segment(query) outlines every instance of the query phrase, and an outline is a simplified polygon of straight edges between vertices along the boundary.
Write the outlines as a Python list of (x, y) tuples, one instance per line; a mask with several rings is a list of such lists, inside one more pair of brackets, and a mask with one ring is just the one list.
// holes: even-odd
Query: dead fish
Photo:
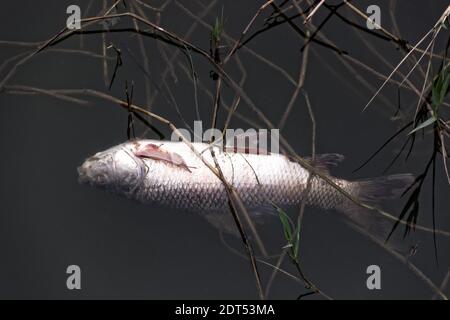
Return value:
[[(78, 170), (80, 182), (147, 203), (154, 203), (184, 210), (190, 210), (207, 214), (214, 213), (219, 215), (229, 211), (227, 192), (222, 182), (190, 148), (187, 144), (181, 142), (146, 140), (136, 140), (127, 142), (98, 153), (86, 160)], [(266, 154), (229, 152), (214, 146), (216, 159), (227, 182), (235, 188), (249, 212), (255, 212), (274, 205), (284, 207), (299, 205), (304, 196), (310, 172), (298, 163), (281, 154)], [(340, 187), (363, 202), (376, 203), (383, 199), (398, 197), (415, 179), (411, 174), (398, 174), (363, 180), (351, 181), (330, 176), (329, 169), (343, 160), (343, 156), (338, 154), (316, 155), (313, 165), (326, 174)], [(306, 199), (306, 204), (325, 209), (334, 209), (345, 213), (355, 221), (370, 224), (370, 217), (366, 214), (359, 214), (358, 206), (351, 202), (338, 191), (318, 176), (311, 178), (311, 188)], [(202, 143), (191, 143), (196, 151), (203, 156), (204, 160), (214, 167), (216, 163), (208, 149), (210, 145)]]

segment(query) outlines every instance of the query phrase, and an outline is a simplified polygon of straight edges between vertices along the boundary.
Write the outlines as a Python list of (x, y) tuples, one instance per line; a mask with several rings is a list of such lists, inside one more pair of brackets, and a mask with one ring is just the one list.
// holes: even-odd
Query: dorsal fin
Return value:
[(344, 160), (344, 156), (340, 154), (335, 153), (332, 153), (328, 154), (319, 154), (315, 156), (315, 159), (313, 163), (311, 157), (304, 157), (305, 160), (315, 167), (320, 170), (322, 170), (328, 173), (332, 167), (336, 167), (338, 164)]

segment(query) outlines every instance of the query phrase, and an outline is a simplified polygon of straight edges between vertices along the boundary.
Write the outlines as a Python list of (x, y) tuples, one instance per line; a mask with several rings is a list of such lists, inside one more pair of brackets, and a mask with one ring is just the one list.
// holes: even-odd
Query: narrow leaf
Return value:
[(430, 118), (423, 122), (409, 133), (410, 134), (411, 134), (418, 131), (419, 130), (423, 129), (432, 124), (436, 121), (436, 117), (430, 117)]
[(290, 243), (288, 244), (292, 244), (292, 232), (288, 217), (284, 210), (280, 208), (277, 208), (277, 210), (279, 214), (280, 220), (282, 224), (284, 233), (287, 241)]

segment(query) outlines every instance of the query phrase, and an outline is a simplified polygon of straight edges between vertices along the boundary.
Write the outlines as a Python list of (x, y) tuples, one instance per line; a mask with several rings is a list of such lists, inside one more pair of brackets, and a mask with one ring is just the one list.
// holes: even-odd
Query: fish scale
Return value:
[[(142, 160), (147, 168), (147, 174), (140, 187), (136, 188), (136, 193), (132, 197), (144, 202), (156, 202), (176, 208), (200, 211), (223, 211), (228, 209), (228, 197), (222, 181), (190, 150), (188, 146), (180, 143), (166, 143), (161, 146), (163, 150), (181, 155), (190, 170), (161, 161), (156, 161), (149, 159)], [(245, 205), (251, 209), (266, 206), (272, 202), (280, 206), (290, 206), (299, 204), (306, 186), (309, 172), (299, 164), (290, 160), (284, 156), (276, 154), (264, 155), (223, 152), (215, 149), (215, 155), (225, 179), (237, 191)], [(313, 187), (308, 198), (308, 203), (329, 208), (343, 198), (338, 194), (331, 192), (337, 199), (328, 199), (327, 193), (333, 188), (325, 184), (321, 184), (318, 179), (313, 179)], [(214, 167), (214, 161), (209, 151), (202, 154), (206, 162)], [(202, 153), (209, 145), (193, 143), (195, 149)]]

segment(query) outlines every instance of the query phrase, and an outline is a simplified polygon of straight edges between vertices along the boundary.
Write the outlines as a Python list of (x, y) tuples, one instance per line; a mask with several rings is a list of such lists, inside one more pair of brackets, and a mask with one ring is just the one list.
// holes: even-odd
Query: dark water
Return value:
[[(78, 184), (76, 168), (87, 156), (126, 140), (127, 114), (115, 104), (91, 97), (79, 96), (93, 102), (86, 106), (41, 95), (13, 95), (1, 93), (0, 222), (0, 298), (149, 298), (257, 298), (253, 275), (246, 260), (232, 253), (221, 241), (217, 231), (200, 216), (140, 204)], [(402, 138), (389, 146), (370, 165), (355, 174), (351, 172), (401, 126), (401, 121), (390, 121), (398, 101), (396, 87), (388, 86), (365, 113), (360, 112), (381, 82), (379, 78), (346, 60), (357, 72), (350, 72), (334, 52), (312, 43), (309, 58), (305, 88), (310, 98), (317, 124), (317, 153), (334, 152), (345, 154), (346, 160), (332, 174), (350, 179), (378, 176), (401, 147)], [(404, 265), (383, 249), (347, 227), (336, 213), (306, 209), (301, 242), (301, 263), (306, 273), (323, 291), (335, 298), (379, 299), (388, 298), (430, 299), (434, 293)], [(6, 85), (24, 85), (42, 88), (75, 89), (90, 88), (106, 92), (100, 59), (72, 53), (43, 52), (18, 69)], [(67, 5), (77, 3), (84, 11), (90, 1), (7, 1), (0, 8), (0, 40), (34, 42), (47, 40), (65, 25)], [(289, 102), (295, 87), (282, 75), (242, 49), (238, 53), (246, 72), (244, 89), (253, 102), (276, 125)], [(355, 58), (383, 74), (389, 74), (402, 56), (394, 44), (359, 32), (333, 17), (322, 30), (327, 37)], [(256, 37), (248, 47), (276, 64), (297, 80), (303, 41), (285, 24)], [(125, 81), (135, 82), (133, 102), (145, 106), (145, 77), (133, 57), (142, 63), (137, 39), (126, 32), (106, 34), (106, 41), (121, 49), (123, 62), (110, 94), (125, 100)], [(414, 44), (431, 28), (448, 5), (448, 1), (398, 1), (395, 15), (402, 37)], [(184, 126), (161, 79), (166, 64), (161, 50), (170, 57), (176, 51), (172, 46), (158, 48), (155, 39), (145, 37), (152, 96), (162, 89), (151, 110), (172, 120), (178, 126)], [(439, 285), (448, 271), (450, 238), (437, 237), (439, 265), (435, 260), (431, 234), (417, 232), (405, 240), (406, 245), (418, 243), (420, 248), (411, 261)], [(223, 9), (226, 31), (233, 38), (238, 37), (262, 2), (258, 1), (219, 1), (203, 20), (210, 25)], [(299, 154), (311, 154), (311, 124), (303, 98), (300, 94), (282, 133)], [(193, 85), (175, 62), (175, 78), (169, 73), (166, 82), (187, 124), (195, 120)], [(440, 158), (437, 165), (436, 206), (437, 225), (440, 229), (450, 230), (448, 190)], [(422, 172), (431, 151), (431, 139), (419, 140), (411, 159), (406, 164), (403, 158), (391, 169), (391, 173)], [(162, 14), (161, 26), (183, 36), (194, 21), (173, 1)], [(273, 285), (269, 297), (293, 299), (306, 290), (301, 285), (280, 274)], [(214, 83), (210, 76), (211, 68), (200, 55), (193, 54), (193, 62), (200, 82), (213, 91)], [(423, 194), (418, 223), (431, 226), (431, 183), (427, 180)], [(80, 266), (82, 273), (82, 289), (70, 291), (66, 287), (66, 267), (73, 264)], [(382, 290), (368, 290), (366, 268), (373, 264), (379, 265), (382, 273)], [(386, 29), (393, 30), (387, 1), (358, 1), (359, 9), (375, 3), (381, 7), (381, 22)], [(193, 31), (190, 41), (204, 50), (209, 50), (209, 31), (200, 25)], [(102, 34), (83, 34), (83, 48), (101, 54)], [(202, 119), (210, 125), (212, 104), (199, 87), (199, 103)], [(402, 111), (410, 118), (418, 100), (409, 91), (402, 90)], [(0, 44), (0, 62), (31, 48)], [(80, 35), (75, 35), (52, 48), (80, 48)], [(243, 100), (238, 109), (241, 114), (265, 127)], [(240, 81), (242, 74), (233, 58), (226, 69), (234, 80)], [(268, 222), (274, 240), (280, 240), (281, 226), (275, 218)], [(203, 9), (194, 1), (180, 1), (181, 5), (196, 13)], [(436, 44), (436, 51), (443, 49), (449, 32), (444, 29)], [(225, 84), (223, 98), (229, 105), (234, 97), (233, 89)], [(397, 215), (405, 198), (385, 205)], [(410, 79), (421, 89), (423, 77), (416, 71)], [(327, 9), (318, 12), (313, 22), (317, 25), (326, 17)], [(101, 2), (94, 1), (88, 17), (101, 10)], [(125, 17), (114, 28), (125, 28), (133, 25)], [(232, 246), (242, 251), (242, 246), (236, 239), (225, 237)], [(231, 127), (249, 128), (249, 124), (235, 119)], [(264, 19), (258, 19), (249, 34), (263, 27)], [(259, 266), (265, 282), (270, 274), (270, 268)], [(180, 53), (178, 61), (188, 66), (188, 58)], [(223, 124), (226, 114), (223, 110), (219, 115), (219, 123)], [(116, 62), (112, 59), (109, 64), (109, 78)], [(8, 64), (1, 74), (1, 80), (12, 66)], [(168, 128), (154, 122), (169, 137)], [(156, 21), (156, 14), (148, 11), (150, 21)], [(273, 241), (271, 248), (275, 250), (283, 244)], [(295, 274), (293, 267), (286, 263), (285, 268)], [(365, 87), (360, 79), (365, 79), (372, 89)], [(109, 49), (108, 54), (114, 58), (114, 49)], [(342, 7), (342, 13), (349, 16), (349, 11)], [(410, 64), (400, 70), (407, 73)], [(372, 48), (360, 40), (365, 38)], [(97, 24), (91, 30), (103, 28)], [(380, 56), (392, 65), (386, 65)]]

